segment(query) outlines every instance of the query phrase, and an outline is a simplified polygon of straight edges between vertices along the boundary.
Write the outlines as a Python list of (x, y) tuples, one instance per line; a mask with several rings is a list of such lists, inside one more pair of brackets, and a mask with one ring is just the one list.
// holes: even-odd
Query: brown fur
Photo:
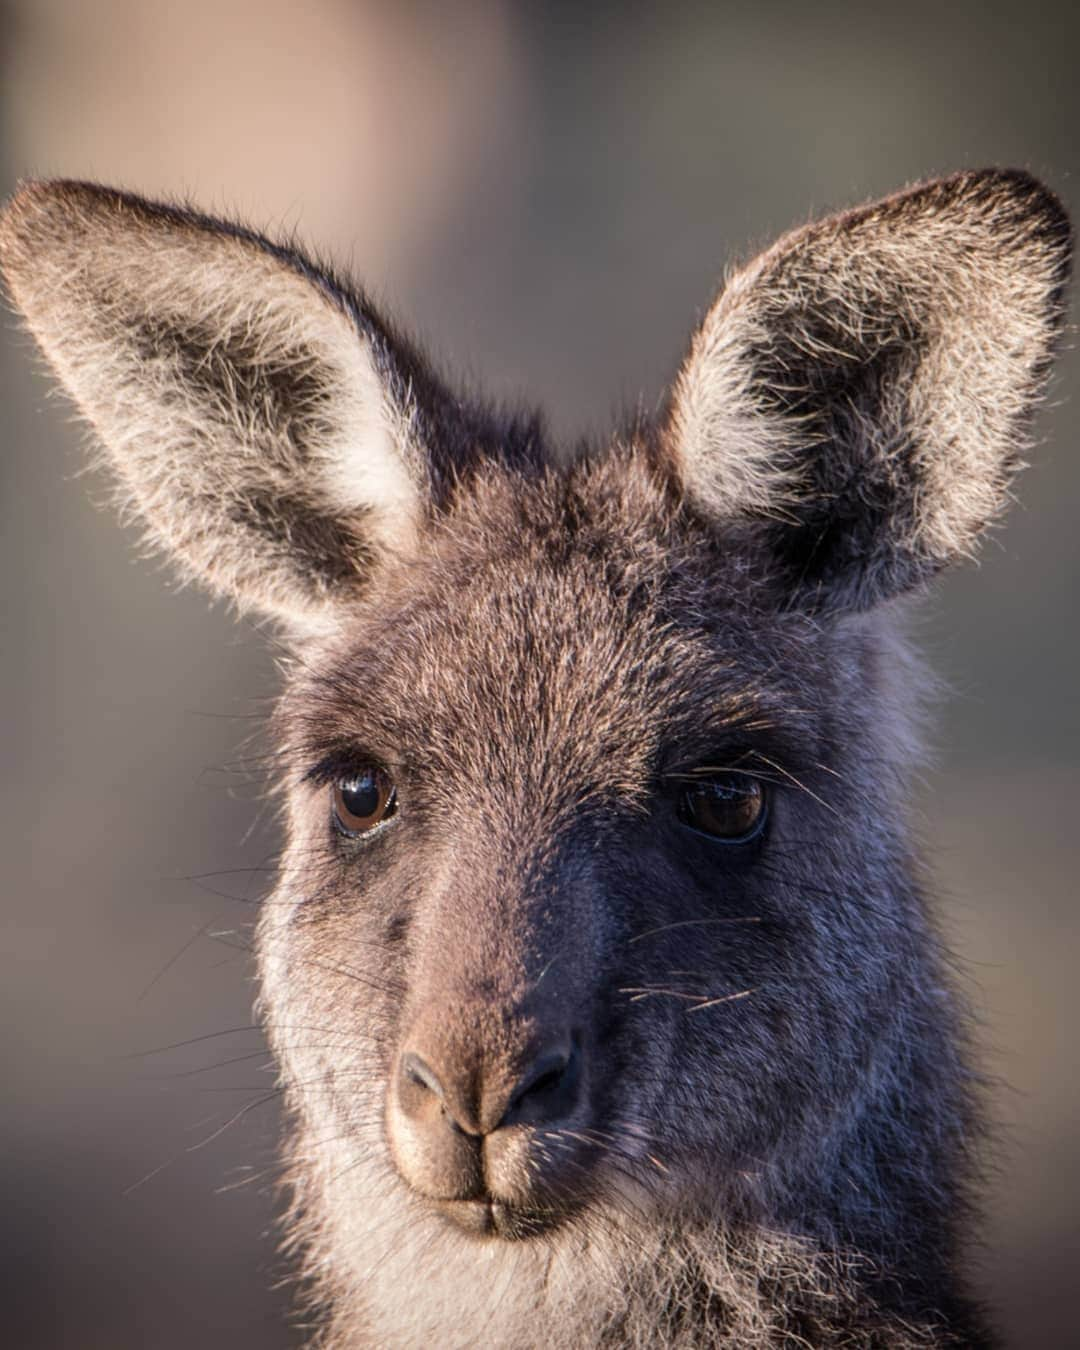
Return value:
[[(289, 1244), (319, 1316), (321, 1346), (879, 1346), (984, 1345), (990, 1337), (961, 1274), (981, 1128), (961, 1001), (953, 992), (907, 836), (904, 780), (914, 754), (917, 674), (891, 602), (963, 552), (1003, 504), (1060, 325), (1071, 237), (1057, 199), (1022, 173), (992, 171), (940, 180), (794, 232), (730, 279), (693, 342), (664, 418), (566, 462), (543, 444), (538, 421), (506, 417), (456, 398), (357, 293), (296, 251), (236, 226), (84, 184), (30, 184), (0, 218), (0, 257), (14, 297), (63, 381), (100, 434), (127, 504), (192, 576), (283, 623), (294, 644), (277, 720), (288, 847), (259, 927), (260, 1005), (291, 1107)], [(759, 837), (728, 844), (686, 825), (686, 787), (733, 774), (762, 783), (770, 814)], [(398, 812), (368, 836), (343, 836), (327, 798), (371, 764), (395, 782)], [(570, 1045), (553, 1077), (530, 1078), (546, 1047)], [(468, 1232), (470, 1205), (498, 1230)]]

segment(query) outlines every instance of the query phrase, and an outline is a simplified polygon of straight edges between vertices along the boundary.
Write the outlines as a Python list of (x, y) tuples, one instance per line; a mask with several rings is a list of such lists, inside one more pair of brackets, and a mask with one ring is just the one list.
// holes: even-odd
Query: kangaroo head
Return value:
[(953, 1198), (963, 1185), (969, 1116), (952, 1012), (912, 871), (901, 806), (912, 667), (891, 625), (889, 603), (967, 553), (1004, 505), (1061, 320), (1070, 231), (1057, 199), (1021, 172), (962, 173), (796, 230), (730, 277), (693, 339), (662, 417), (568, 458), (553, 454), (537, 421), (508, 417), (457, 396), (357, 292), (295, 250), (233, 225), (81, 183), (30, 184), (6, 210), (0, 250), (15, 302), (99, 438), (125, 504), (188, 574), (245, 608), (278, 620), (293, 654), (277, 716), (289, 824), (279, 881), (260, 924), (261, 1005), (297, 1118), (297, 1182), (310, 1231), (341, 1282), (377, 1286), (388, 1222), (404, 1208), (437, 1250), (441, 1234), (557, 1242), (603, 1214), (651, 1226), (760, 1222), (922, 1269), (951, 1244)]

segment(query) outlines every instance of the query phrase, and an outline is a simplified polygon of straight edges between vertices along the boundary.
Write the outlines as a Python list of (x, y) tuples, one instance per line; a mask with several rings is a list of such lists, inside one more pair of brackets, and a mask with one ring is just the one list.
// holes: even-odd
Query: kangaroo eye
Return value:
[(397, 809), (396, 788), (389, 776), (381, 769), (372, 767), (334, 783), (332, 790), (332, 807), (336, 826), (346, 835), (357, 836), (371, 831), (392, 817)]
[(683, 788), (677, 808), (680, 821), (696, 831), (731, 844), (746, 843), (757, 836), (763, 828), (767, 814), (767, 799), (762, 783), (748, 775), (737, 773), (725, 773), (695, 782)]

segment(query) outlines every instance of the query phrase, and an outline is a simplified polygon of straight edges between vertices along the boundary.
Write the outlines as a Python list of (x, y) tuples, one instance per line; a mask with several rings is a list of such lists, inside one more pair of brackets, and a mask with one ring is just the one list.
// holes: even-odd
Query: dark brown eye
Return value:
[(361, 835), (374, 829), (392, 817), (397, 809), (396, 789), (390, 777), (381, 769), (371, 767), (338, 781), (332, 788), (332, 800), (335, 823), (342, 832), (351, 836)]
[(678, 810), (679, 820), (693, 829), (727, 843), (746, 843), (757, 835), (764, 826), (766, 815), (766, 796), (762, 783), (746, 774), (726, 773), (706, 778), (684, 787), (679, 798)]

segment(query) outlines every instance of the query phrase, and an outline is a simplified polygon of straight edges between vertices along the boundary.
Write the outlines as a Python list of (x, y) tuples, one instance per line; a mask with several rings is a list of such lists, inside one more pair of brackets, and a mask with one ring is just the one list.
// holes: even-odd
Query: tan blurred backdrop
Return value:
[[(28, 174), (70, 174), (170, 194), (302, 232), (386, 299), (456, 371), (479, 378), (494, 395), (542, 400), (562, 435), (600, 429), (626, 401), (654, 404), (727, 257), (802, 218), (935, 172), (993, 162), (1031, 167), (1080, 211), (1076, 6), (912, 3), (876, 17), (867, 5), (348, 3), (343, 0), (2, 0), (0, 187)], [(258, 636), (133, 556), (133, 538), (89, 502), (101, 484), (79, 479), (78, 433), (9, 320), (0, 352), (4, 740), (0, 1139), (3, 1322), (19, 1350), (291, 1346), (270, 1229), (275, 1102), (252, 1016), (246, 928), (274, 857), (275, 830), (248, 775), (232, 771), (274, 685), (272, 654)], [(925, 608), (924, 641), (952, 690), (937, 727), (938, 760), (921, 788), (925, 829), (944, 907), (983, 1026), (1004, 1143), (977, 1275), (1013, 1347), (1075, 1344), (1078, 909), (1080, 725), (1076, 695), (1078, 544), (1077, 357), (1069, 350), (1009, 527), (985, 550), (983, 566), (948, 578)]]

